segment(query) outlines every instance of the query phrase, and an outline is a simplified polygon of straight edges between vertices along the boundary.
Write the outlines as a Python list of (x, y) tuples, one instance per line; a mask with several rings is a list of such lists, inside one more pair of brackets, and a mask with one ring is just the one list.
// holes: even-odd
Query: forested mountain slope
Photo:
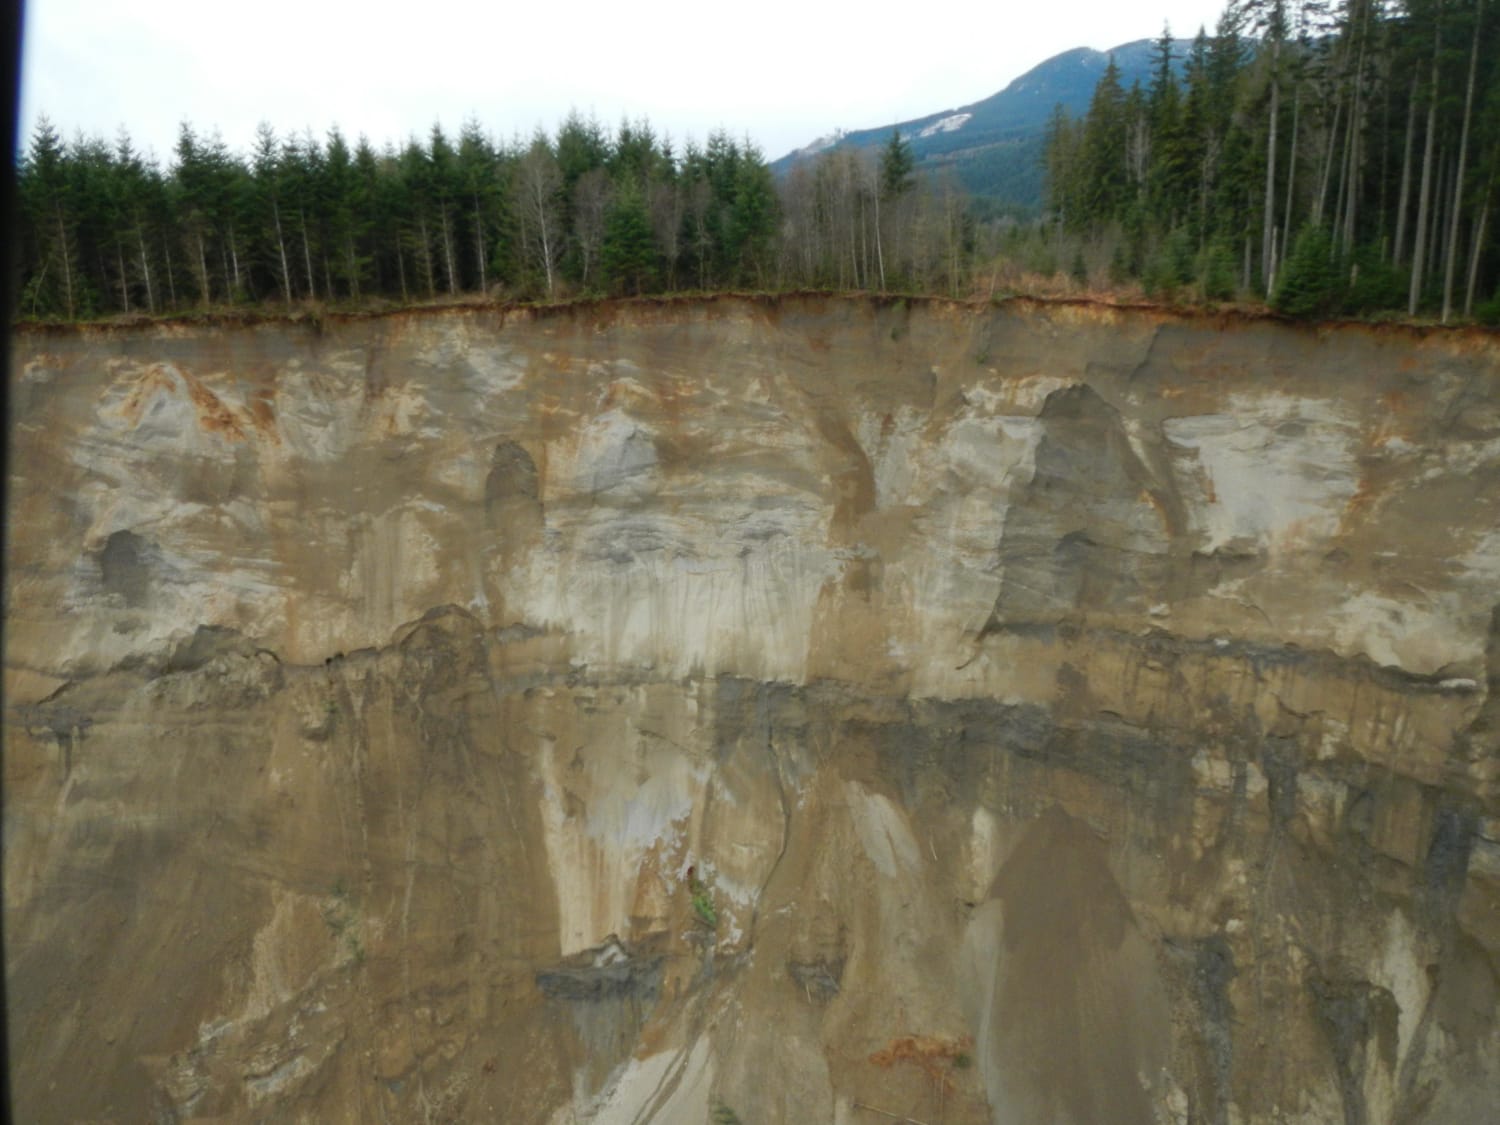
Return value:
[(950, 170), (969, 193), (1024, 209), (1037, 209), (1043, 201), (1042, 157), (1047, 126), (1058, 106), (1075, 117), (1086, 112), (1095, 87), (1111, 58), (1125, 83), (1148, 80), (1151, 66), (1151, 42), (1143, 39), (1104, 52), (1079, 47), (1048, 59), (981, 101), (890, 125), (838, 132), (773, 161), (772, 169), (781, 175), (833, 148), (879, 150), (895, 128), (909, 141), (919, 173)]

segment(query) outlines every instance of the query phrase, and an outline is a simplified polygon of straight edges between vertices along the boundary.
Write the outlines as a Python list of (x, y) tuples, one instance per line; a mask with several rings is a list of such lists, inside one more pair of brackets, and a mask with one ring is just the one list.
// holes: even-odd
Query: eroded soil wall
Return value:
[(1493, 336), (1282, 324), (1075, 305), (967, 306), (814, 297), (591, 306), (543, 313), (471, 309), (325, 321), (20, 332), (14, 344), (7, 578), (4, 887), (13, 1089), (22, 1121), (583, 1122), (875, 1122), (882, 1112), (926, 1122), (1474, 1122), (1500, 1104), (1500, 754), (1500, 346)]

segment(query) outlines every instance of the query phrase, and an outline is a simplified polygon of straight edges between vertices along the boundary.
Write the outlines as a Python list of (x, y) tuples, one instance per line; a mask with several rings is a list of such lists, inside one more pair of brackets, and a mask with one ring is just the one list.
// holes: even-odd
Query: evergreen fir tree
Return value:
[(628, 179), (622, 186), (608, 217), (602, 252), (602, 264), (613, 288), (617, 291), (638, 295), (650, 290), (654, 274), (655, 254), (649, 217), (639, 188)]
[(912, 185), (914, 161), (910, 144), (901, 135), (899, 129), (894, 129), (881, 154), (879, 162), (881, 190), (886, 199), (893, 199), (905, 193)]
[(1326, 315), (1339, 307), (1342, 299), (1339, 272), (1333, 259), (1334, 244), (1328, 230), (1320, 225), (1307, 225), (1298, 235), (1272, 297), (1272, 307), (1285, 315), (1300, 318), (1308, 318)]

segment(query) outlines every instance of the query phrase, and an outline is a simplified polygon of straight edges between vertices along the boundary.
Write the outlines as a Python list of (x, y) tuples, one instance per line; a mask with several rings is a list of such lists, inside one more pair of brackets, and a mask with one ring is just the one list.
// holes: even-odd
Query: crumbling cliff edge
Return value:
[(464, 309), (321, 321), (21, 331), (14, 341), (5, 658), (5, 924), (14, 1092), (21, 1120), (668, 1122), (865, 1122), (885, 1111), (924, 1122), (1471, 1122), (1500, 1099), (1500, 340), (1481, 333), (1328, 327), (1029, 302), (982, 308), (933, 302), (807, 297), (609, 304), (540, 312)]

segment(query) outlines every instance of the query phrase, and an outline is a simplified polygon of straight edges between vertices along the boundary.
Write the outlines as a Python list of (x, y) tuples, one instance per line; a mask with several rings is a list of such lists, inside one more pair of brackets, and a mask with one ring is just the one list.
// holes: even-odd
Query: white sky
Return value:
[(1190, 38), (1202, 23), (1211, 31), (1225, 0), (951, 0), (948, 4), (758, 0), (742, 5), (713, 0), (561, 0), (553, 4), (499, 0), (364, 0), (352, 4), (319, 0), (28, 0), (23, 45), (21, 144), (42, 112), (69, 138), (78, 130), (112, 139), (124, 123), (138, 146), (168, 162), (182, 119), (204, 134), (217, 128), (233, 150), (248, 152), (258, 121), (268, 120), (280, 134), (310, 128), (320, 137), (335, 123), (352, 140), (364, 132), (376, 145), (427, 132), (436, 119), (452, 134), (470, 114), (498, 139), (555, 127), (572, 106), (613, 129), (623, 116), (647, 116), (658, 133), (701, 140), (716, 126), (752, 138), (771, 160), (832, 130), (879, 126), (983, 99), (1044, 59), (1075, 46), (1105, 49), (1159, 33), (1165, 19), (1178, 38)]

